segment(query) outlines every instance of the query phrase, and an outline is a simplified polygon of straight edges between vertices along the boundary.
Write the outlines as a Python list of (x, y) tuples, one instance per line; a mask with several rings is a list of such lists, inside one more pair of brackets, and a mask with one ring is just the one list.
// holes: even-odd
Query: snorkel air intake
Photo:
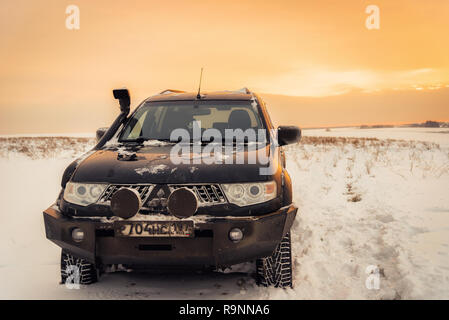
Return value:
[[(113, 123), (98, 142), (96, 146), (91, 150), (97, 150), (101, 148), (107, 141), (111, 139), (122, 123), (126, 120), (128, 115), (130, 111), (130, 98), (129, 91), (125, 88), (120, 89), (114, 89), (113, 92), (114, 98), (119, 100), (121, 113), (118, 116)], [(61, 184), (62, 188), (65, 188), (66, 184), (70, 179), (77, 167), (81, 160), (77, 159), (70, 164), (65, 170), (62, 177)]]
[(103, 136), (98, 142), (94, 149), (98, 150), (109, 140), (111, 139), (116, 132), (120, 126), (126, 119), (130, 111), (130, 97), (128, 89), (124, 88), (120, 89), (114, 89), (113, 94), (115, 99), (119, 100), (120, 108), (121, 113), (119, 115)]

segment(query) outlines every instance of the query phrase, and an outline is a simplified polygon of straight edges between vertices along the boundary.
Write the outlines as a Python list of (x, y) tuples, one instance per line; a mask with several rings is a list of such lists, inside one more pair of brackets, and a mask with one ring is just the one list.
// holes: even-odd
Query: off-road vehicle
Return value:
[(110, 127), (97, 130), (97, 144), (93, 149), (69, 165), (64, 172), (61, 183), (62, 189), (55, 203), (43, 212), (46, 237), (62, 248), (61, 261), (61, 275), (63, 283), (75, 274), (82, 285), (97, 282), (102, 271), (109, 266), (123, 266), (127, 268), (166, 268), (175, 266), (219, 269), (250, 261), (256, 261), (256, 281), (259, 285), (282, 287), (292, 286), (292, 268), (290, 231), (298, 209), (292, 204), (291, 179), (285, 168), (285, 157), (282, 146), (300, 141), (301, 132), (297, 127), (289, 126), (273, 127), (264, 103), (259, 96), (247, 90), (215, 92), (197, 94), (174, 90), (166, 90), (143, 101), (130, 115), (130, 97), (127, 89), (117, 89), (112, 92), (120, 104), (121, 113)]

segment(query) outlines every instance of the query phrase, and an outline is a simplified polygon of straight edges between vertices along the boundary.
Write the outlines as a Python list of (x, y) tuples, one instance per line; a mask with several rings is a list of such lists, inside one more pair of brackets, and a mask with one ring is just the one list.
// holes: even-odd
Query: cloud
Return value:
[(447, 72), (430, 68), (424, 68), (407, 70), (391, 71), (355, 70), (333, 70), (329, 68), (319, 66), (317, 67), (295, 68), (291, 72), (284, 73), (266, 78), (249, 79), (250, 86), (257, 91), (278, 94), (297, 96), (327, 96), (338, 95), (353, 91), (358, 91), (371, 92), (389, 89), (433, 88), (434, 89), (444, 86), (441, 84), (449, 82), (449, 77)]

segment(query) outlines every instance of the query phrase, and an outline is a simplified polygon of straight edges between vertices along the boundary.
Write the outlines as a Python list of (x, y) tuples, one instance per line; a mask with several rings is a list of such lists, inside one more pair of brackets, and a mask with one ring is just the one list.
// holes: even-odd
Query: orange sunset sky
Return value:
[[(246, 86), (261, 94), (268, 103), (272, 116), (277, 124), (294, 124), (304, 127), (332, 126), (358, 124), (399, 123), (449, 119), (449, 0), (385, 0), (245, 1), (199, 1), (29, 0), (0, 0), (0, 134), (93, 132), (97, 127), (109, 125), (119, 111), (111, 93), (112, 88), (126, 86), (132, 94), (132, 107), (148, 96), (167, 88), (196, 91), (200, 68), (204, 67), (203, 90), (239, 89)], [(65, 25), (67, 5), (76, 4), (80, 10), (80, 30), (68, 30)], [(367, 30), (365, 8), (372, 4), (380, 7), (380, 30)]]

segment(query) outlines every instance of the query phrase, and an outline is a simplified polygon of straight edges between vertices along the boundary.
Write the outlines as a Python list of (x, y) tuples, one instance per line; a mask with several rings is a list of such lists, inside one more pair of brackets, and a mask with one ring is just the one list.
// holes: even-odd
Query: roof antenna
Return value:
[(200, 78), (199, 85), (198, 93), (196, 98), (199, 99), (201, 99), (201, 93), (200, 95), (201, 86), (202, 78), (203, 68), (201, 68)]

